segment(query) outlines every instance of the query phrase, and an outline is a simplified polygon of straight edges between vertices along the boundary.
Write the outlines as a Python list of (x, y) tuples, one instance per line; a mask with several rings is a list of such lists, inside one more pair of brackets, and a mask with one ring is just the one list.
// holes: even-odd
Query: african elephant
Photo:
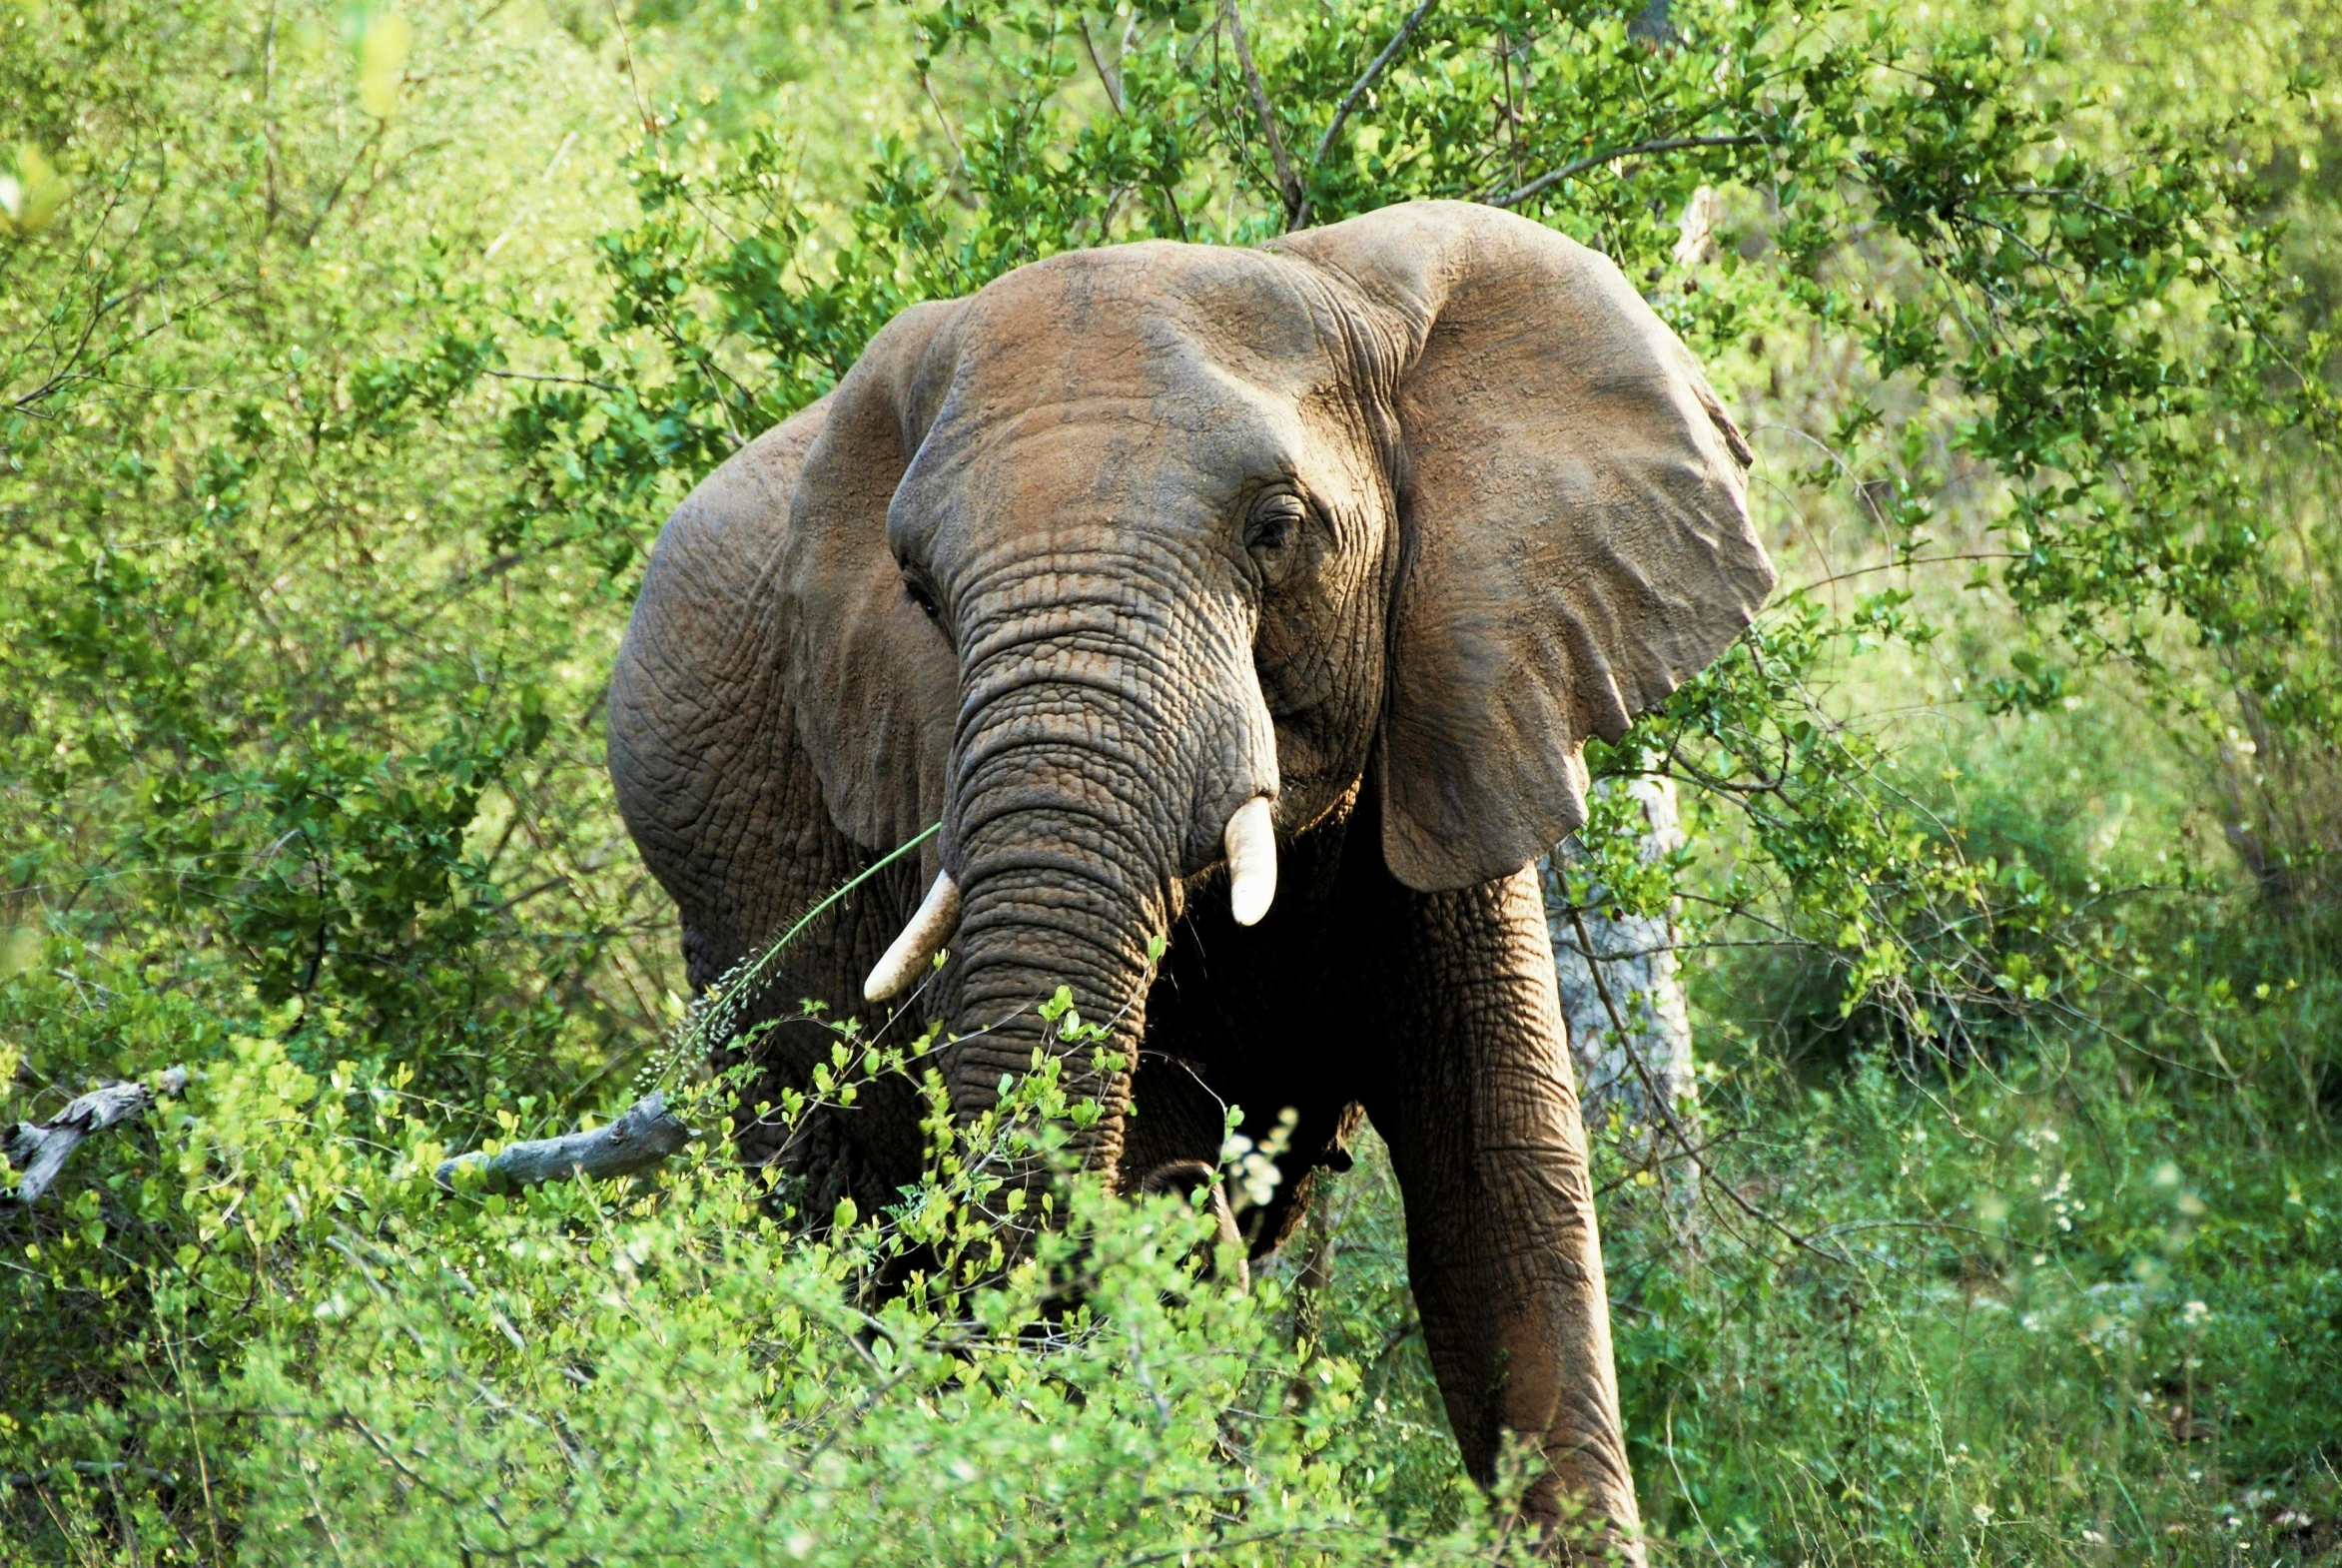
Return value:
[[(975, 1115), (1048, 1038), (1031, 1005), (1064, 982), (1136, 1068), (1100, 1075), (1086, 1049), (1066, 1074), (1107, 1109), (1080, 1152), (1129, 1190), (1166, 1166), (1216, 1158), (1225, 1102), (1300, 1118), (1263, 1247), (1282, 1237), (1363, 1114), (1386, 1139), (1404, 1194), (1412, 1287), (1458, 1443), (1485, 1480), (1505, 1429), (1539, 1440), (1550, 1463), (1528, 1505), (1550, 1521), (1571, 1492), (1636, 1556), (1637, 1507), (1623, 1445), (1586, 1156), (1533, 859), (1584, 821), (1584, 737), (1615, 738), (1734, 639), (1775, 581), (1745, 508), (1746, 446), (1687, 351), (1606, 259), (1529, 221), (1479, 205), (1411, 203), (1251, 249), (1149, 243), (1054, 256), (961, 299), (910, 308), (879, 333), (832, 393), (741, 449), (682, 503), (657, 543), (609, 692), (609, 762), (627, 825), (680, 911), (689, 976), (702, 987), (823, 893), (939, 820), (943, 831), (786, 952), (774, 996), (858, 1013), (952, 956), (917, 1004), (962, 1037), (944, 1063), (956, 1110)], [(877, 1208), (919, 1170), (919, 1109), (904, 1089), (794, 1139), (749, 1126), (744, 1159), (782, 1158), (814, 1186)], [(755, 1046), (769, 1083), (795, 1082), (830, 1036), (785, 1022)]]

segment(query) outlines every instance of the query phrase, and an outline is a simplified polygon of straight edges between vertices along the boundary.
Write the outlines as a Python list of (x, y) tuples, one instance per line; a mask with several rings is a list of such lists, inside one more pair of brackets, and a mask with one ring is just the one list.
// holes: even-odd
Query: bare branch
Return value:
[(454, 1191), (458, 1169), (478, 1168), (489, 1185), (519, 1186), (583, 1176), (609, 1177), (637, 1173), (659, 1163), (696, 1136), (666, 1108), (663, 1093), (653, 1092), (604, 1128), (551, 1139), (514, 1144), (491, 1158), (474, 1152), (443, 1161), (434, 1176), (440, 1188)]
[[(1598, 962), (1587, 965), (1599, 998), (1629, 1061), (1672, 1139), (1703, 1178), (1706, 1192), (1722, 1191), (1742, 1212), (1778, 1233), (1796, 1246), (1834, 1263), (1845, 1264), (1851, 1260), (1796, 1231), (1716, 1176), (1678, 1118), (1667, 1096), (1646, 1068), (1604, 979)], [(1583, 952), (1592, 954), (1595, 948), (1580, 912), (1573, 907), (1569, 912)]]
[(610, 13), (621, 47), (623, 65), (634, 99), (642, 132), (646, 137), (656, 133), (658, 123), (644, 96), (624, 19), (616, 0), (611, 0)]
[(1294, 226), (1302, 209), (1303, 193), (1278, 129), (1272, 109), (1248, 47), (1235, 0), (1223, 0), (1223, 13), (1263, 136), (1268, 145), (1289, 227)]
[(949, 188), (949, 196), (968, 211), (980, 211), (983, 204), (976, 194), (961, 142), (937, 94), (927, 72), (920, 71), (918, 77), (921, 87), (953, 152), (959, 180)]
[(1849, 569), (1801, 585), (1794, 591), (1805, 592), (1862, 576), (1887, 571), (1951, 562), (1977, 561), (2025, 558), (2023, 552), (2007, 551), (1971, 551), (1931, 556), (1918, 556)]
[(1094, 41), (1086, 18), (1078, 18), (1078, 25), (1086, 51), (1106, 93), (1110, 105), (1119, 117), (1126, 115), (1125, 96), (1118, 75), (1109, 71)]
[(4, 1203), (23, 1208), (38, 1200), (55, 1179), (76, 1148), (91, 1135), (140, 1116), (160, 1095), (182, 1094), (190, 1077), (185, 1067), (173, 1067), (160, 1074), (152, 1087), (138, 1082), (112, 1082), (74, 1100), (56, 1117), (42, 1123), (18, 1123), (7, 1147), (8, 1162), (25, 1173)]
[(1510, 208), (1539, 194), (1562, 181), (1597, 167), (1630, 157), (1695, 148), (1755, 145), (1766, 141), (1761, 135), (1744, 135), (1664, 138), (1646, 141), (1587, 156), (1540, 176), (1508, 194), (1500, 195), (1484, 194), (1479, 199), (1487, 205)]
[[(1358, 102), (1368, 93), (1404, 47), (1418, 26), (1435, 4), (1437, 0), (1421, 0), (1403, 21), (1389, 42), (1339, 103), (1312, 156), (1309, 168), (1312, 174), (1322, 166), (1346, 120)], [(1289, 228), (1302, 228), (1308, 220), (1310, 203), (1308, 194), (1304, 189), (1300, 194), (1295, 214)]]
[(554, 385), (568, 385), (584, 387), (617, 395), (622, 390), (613, 384), (586, 378), (491, 369), (481, 372), (483, 376), (491, 379)]

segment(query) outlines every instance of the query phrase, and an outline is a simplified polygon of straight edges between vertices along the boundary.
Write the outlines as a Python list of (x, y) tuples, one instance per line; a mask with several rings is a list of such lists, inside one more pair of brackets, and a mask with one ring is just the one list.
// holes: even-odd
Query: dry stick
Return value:
[(1127, 113), (1120, 81), (1109, 72), (1093, 39), (1086, 19), (1078, 19), (1078, 26), (1089, 58), (1106, 92), (1110, 104), (1119, 118)]
[(604, 1178), (637, 1173), (664, 1160), (696, 1136), (666, 1108), (663, 1092), (653, 1092), (604, 1128), (546, 1140), (515, 1143), (491, 1158), (475, 1152), (444, 1160), (436, 1170), (435, 1180), (442, 1189), (453, 1191), (458, 1169), (478, 1168), (488, 1181), (518, 1186), (565, 1178), (578, 1175)]
[(199, 1480), (216, 1562), (228, 1561), (221, 1542), (216, 1505), (208, 1474), (208, 1464), (185, 1369), (171, 1343), (169, 1333), (165, 1332), (160, 1338), (182, 1396), (183, 1405), (189, 1424), (189, 1436), (198, 1466)]
[(1502, 208), (1510, 208), (1541, 193), (1555, 184), (1596, 167), (1637, 155), (1661, 153), (1692, 148), (1755, 145), (1765, 141), (1764, 136), (1745, 135), (1681, 137), (1651, 140), (1587, 156), (1542, 175), (1507, 195), (1483, 195), (1480, 199), (1484, 204)]
[(177, 1096), (185, 1090), (190, 1075), (185, 1067), (172, 1067), (158, 1076), (153, 1087), (135, 1082), (112, 1082), (74, 1100), (56, 1117), (43, 1123), (18, 1123), (7, 1147), (8, 1162), (26, 1173), (5, 1202), (21, 1208), (31, 1205), (49, 1188), (76, 1148), (90, 1135), (135, 1118), (151, 1106), (159, 1094)]
[(1302, 204), (1302, 192), (1280, 134), (1276, 127), (1273, 112), (1251, 55), (1234, 0), (1223, 0), (1223, 15), (1229, 27), (1232, 41), (1264, 138), (1268, 144), (1289, 226), (1295, 221)]
[[(934, 89), (929, 74), (922, 70), (917, 77), (927, 99), (936, 114), (940, 128), (954, 151), (956, 165), (963, 187), (972, 186), (973, 182), (968, 170), (962, 145)], [(971, 189), (964, 192), (961, 204), (975, 210), (981, 206)]]
[[(1358, 102), (1367, 94), (1410, 39), (1415, 30), (1437, 1), (1420, 0), (1412, 12), (1405, 18), (1390, 41), (1339, 103), (1313, 154), (1309, 168), (1312, 175), (1323, 164), (1345, 122)], [(1297, 208), (1288, 226), (1288, 230), (1301, 228), (1307, 223), (1311, 203), (1305, 189), (1300, 193)]]
[(1570, 905), (1570, 917), (1588, 961), (1587, 970), (1628, 1061), (1674, 1140), (1699, 1172), (1709, 1189), (1720, 1190), (1747, 1215), (1782, 1235), (1796, 1246), (1835, 1263), (1852, 1266), (1852, 1260), (1821, 1245), (1794, 1230), (1725, 1183), (1710, 1169), (1674, 1113), (1673, 1107), (1646, 1067), (1603, 978), (1599, 960), (1594, 957), (1594, 948), (1580, 911)]
[(616, 0), (612, 0), (609, 7), (615, 30), (620, 41), (624, 68), (635, 102), (641, 127), (646, 136), (654, 133), (657, 127), (657, 120), (644, 97), (623, 16)]

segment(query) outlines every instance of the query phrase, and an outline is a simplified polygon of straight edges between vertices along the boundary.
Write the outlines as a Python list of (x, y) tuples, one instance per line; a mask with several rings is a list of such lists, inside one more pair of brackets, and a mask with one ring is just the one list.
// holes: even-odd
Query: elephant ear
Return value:
[(1585, 737), (1613, 740), (1727, 647), (1771, 590), (1776, 576), (1747, 516), (1745, 472), (1751, 454), (1687, 350), (1607, 259), (1537, 224), (1482, 205), (1429, 202), (1400, 206), (1279, 242), (1277, 249), (1334, 274), (1363, 300), (1386, 359), (1403, 552), (1395, 597), (1380, 755), (1384, 856), (1394, 876), (1423, 892), (1469, 886), (1515, 871), (1585, 822)]
[[(941, 345), (959, 311), (958, 303), (931, 303), (906, 310), (878, 334), (832, 395), (828, 419), (807, 455), (777, 567), (788, 684), (800, 734), (822, 786), (825, 808), (843, 833), (869, 849), (891, 849), (942, 815), (957, 691), (956, 663), (942, 634), (908, 596), (885, 533), (888, 504), (923, 434), (951, 361)], [(926, 858), (931, 874), (939, 864), (932, 846)]]

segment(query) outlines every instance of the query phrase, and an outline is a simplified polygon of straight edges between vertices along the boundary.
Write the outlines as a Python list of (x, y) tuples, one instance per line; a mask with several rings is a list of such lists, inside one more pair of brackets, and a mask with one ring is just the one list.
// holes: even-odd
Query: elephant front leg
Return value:
[(1579, 1112), (1541, 901), (1533, 875), (1525, 871), (1506, 881), (1447, 895), (1399, 894), (1407, 908), (1388, 972), (1395, 981), (1389, 1042), (1369, 1112), (1390, 1148), (1405, 1201), (1411, 1281), (1435, 1372), (1467, 1466), (1484, 1485), (1492, 1481), (1504, 1431), (1537, 1442), (1548, 1466), (1529, 1486), (1522, 1506), (1560, 1555), (1643, 1562), (1639, 1514), (1619, 1416), (1604, 1274)]

